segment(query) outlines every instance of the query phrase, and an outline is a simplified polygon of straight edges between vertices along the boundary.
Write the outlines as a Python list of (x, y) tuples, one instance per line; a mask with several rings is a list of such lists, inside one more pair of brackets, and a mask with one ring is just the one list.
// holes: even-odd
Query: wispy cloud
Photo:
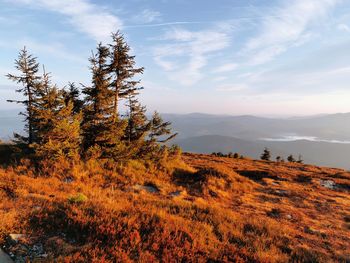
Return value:
[(144, 9), (143, 11), (133, 17), (133, 21), (137, 23), (150, 23), (160, 21), (162, 16), (160, 12), (154, 10), (148, 9)]
[[(192, 85), (202, 79), (203, 75), (202, 69), (208, 64), (208, 56), (212, 54), (228, 47), (230, 43), (230, 38), (228, 32), (217, 30), (190, 31), (184, 29), (174, 28), (166, 32), (162, 39), (162, 40), (167, 42), (164, 45), (158, 46), (154, 49), (154, 56), (155, 62), (165, 70), (171, 73), (170, 75), (171, 79), (177, 80), (182, 84), (188, 86)], [(185, 62), (181, 62), (180, 59), (185, 60)]]
[(87, 34), (97, 41), (102, 41), (109, 37), (111, 32), (121, 28), (123, 24), (120, 18), (110, 12), (99, 5), (94, 4), (87, 0), (15, 0), (11, 2), (23, 3), (33, 7), (43, 8), (66, 16), (71, 24), (79, 31)]
[(248, 88), (247, 87), (245, 84), (224, 84), (226, 85), (222, 85), (216, 88), (217, 91), (227, 91), (231, 92), (242, 91)]
[(297, 0), (292, 3), (289, 1), (285, 1), (285, 5), (275, 11), (279, 15), (275, 17), (267, 17), (263, 19), (262, 28), (259, 34), (248, 41), (243, 52), (250, 54), (251, 59), (250, 64), (262, 64), (271, 60), (278, 55), (286, 51), (290, 47), (303, 40), (309, 39), (306, 36), (310, 36), (308, 30), (311, 25), (324, 16), (340, 1), (338, 0)]
[(338, 30), (343, 31), (349, 33), (350, 33), (350, 27), (348, 25), (344, 24), (339, 24), (337, 27)]
[(144, 28), (151, 27), (149, 28), (156, 27), (172, 26), (181, 25), (187, 25), (196, 24), (211, 23), (209, 22), (191, 21), (175, 21), (171, 22), (157, 23), (147, 24), (143, 24), (129, 25), (125, 25), (124, 28)]
[(224, 64), (220, 66), (215, 70), (214, 69), (214, 73), (224, 73), (234, 71), (236, 68), (237, 70), (238, 64), (234, 63), (226, 63), (228, 64)]

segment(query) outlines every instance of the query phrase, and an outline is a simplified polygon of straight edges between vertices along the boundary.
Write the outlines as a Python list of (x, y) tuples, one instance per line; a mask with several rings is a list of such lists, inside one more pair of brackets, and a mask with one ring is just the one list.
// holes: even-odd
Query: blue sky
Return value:
[(150, 111), (157, 109), (161, 112), (182, 113), (197, 112), (229, 114), (284, 115), (305, 115), (323, 113), (350, 112), (350, 2), (343, 0), (216, 0), (132, 0), (124, 1), (60, 0), (0, 0), (0, 110), (18, 106), (6, 104), (6, 99), (18, 96), (14, 92), (15, 86), (4, 77), (6, 73), (13, 72), (13, 62), (20, 48), (25, 45), (53, 75), (55, 82), (62, 86), (69, 81), (88, 84), (90, 79), (87, 59), (98, 41), (108, 42), (110, 33), (119, 29), (125, 34), (139, 65), (147, 68), (141, 79), (145, 88), (141, 98)]

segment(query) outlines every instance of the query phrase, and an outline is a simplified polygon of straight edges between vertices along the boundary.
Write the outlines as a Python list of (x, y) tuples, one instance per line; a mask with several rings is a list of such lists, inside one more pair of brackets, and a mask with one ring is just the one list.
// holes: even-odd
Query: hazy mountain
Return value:
[(206, 135), (204, 136), (192, 137), (184, 139), (180, 139), (175, 141), (185, 151), (200, 153), (224, 152), (222, 153), (234, 152), (257, 159), (260, 158), (260, 155), (265, 147), (268, 147), (272, 154), (273, 159), (277, 156), (281, 156), (285, 159), (292, 153), (297, 160), (299, 154), (301, 154), (305, 163), (314, 164), (322, 166), (339, 167), (346, 169), (350, 169), (350, 144), (319, 142), (301, 140), (286, 142), (248, 141), (231, 137), (216, 135)]
[[(172, 122), (172, 125), (175, 131), (179, 132), (179, 136), (176, 138), (175, 143), (179, 144), (185, 151), (210, 153), (214, 151), (229, 152), (237, 152), (246, 156), (250, 156), (254, 158), (258, 158), (265, 147), (269, 147), (274, 157), (280, 155), (286, 158), (288, 154), (292, 154), (296, 157), (301, 154), (306, 162), (326, 166), (340, 167), (350, 169), (350, 143), (333, 143), (318, 141), (316, 140), (327, 140), (350, 141), (350, 113), (289, 118), (285, 119), (279, 118), (266, 118), (247, 115), (241, 116), (215, 115), (196, 113), (183, 115), (179, 114), (162, 114), (164, 119)], [(22, 133), (24, 124), (18, 114), (19, 110), (9, 110), (7, 111), (0, 111), (0, 138), (3, 140), (8, 140), (12, 137), (13, 131)], [(292, 135), (296, 137), (315, 137), (314, 141), (303, 140), (287, 141), (263, 141), (262, 138), (281, 139), (287, 135)]]
[(20, 116), (19, 113), (20, 110), (4, 110), (0, 111), (0, 139), (6, 141), (10, 140), (13, 135), (14, 132), (18, 133), (22, 133), (23, 129), (24, 123), (22, 122), (23, 116)]
[(276, 119), (251, 116), (228, 116), (218, 115), (196, 114), (181, 115), (171, 114), (164, 114), (164, 119), (171, 121), (175, 130), (177, 130), (182, 138), (206, 135), (217, 135), (230, 136), (243, 139), (254, 140), (264, 138), (279, 138), (284, 135), (289, 134), (294, 134), (302, 136), (312, 136), (327, 140), (350, 140), (350, 113), (334, 114), (330, 115), (314, 116), (302, 118)]
[[(301, 153), (305, 162), (319, 165), (339, 167), (350, 169), (350, 113), (312, 116), (282, 119), (251, 116), (232, 116), (200, 114), (195, 113), (186, 115), (164, 114), (164, 119), (169, 120), (173, 123), (174, 129), (180, 133), (176, 141), (185, 151), (201, 152), (210, 153), (214, 151), (231, 152), (237, 152), (258, 159), (264, 147), (269, 147), (274, 157), (280, 155), (286, 158), (288, 154), (292, 154), (296, 157)], [(310, 137), (314, 141), (304, 140), (283, 141), (287, 135), (297, 138)], [(342, 141), (345, 143), (331, 143), (331, 141)], [(261, 139), (268, 138), (272, 140), (266, 141)]]

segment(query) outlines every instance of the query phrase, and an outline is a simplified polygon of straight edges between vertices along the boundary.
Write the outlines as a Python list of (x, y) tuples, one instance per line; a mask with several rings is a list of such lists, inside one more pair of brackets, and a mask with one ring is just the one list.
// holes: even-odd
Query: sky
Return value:
[(14, 62), (20, 49), (25, 45), (52, 74), (54, 82), (61, 86), (71, 82), (90, 84), (90, 75), (88, 58), (99, 42), (108, 43), (111, 33), (120, 30), (125, 36), (136, 58), (137, 65), (145, 67), (145, 72), (140, 78), (145, 89), (140, 97), (150, 111), (157, 110), (164, 113), (188, 113), (195, 112), (236, 115), (247, 114), (276, 116), (283, 115), (309, 115), (325, 113), (350, 112), (350, 1), (342, 0), (145, 0), (111, 1), (101, 0), (0, 0), (0, 110), (18, 107), (5, 101), (19, 96), (15, 93), (16, 85), (5, 78), (6, 73), (15, 73)]

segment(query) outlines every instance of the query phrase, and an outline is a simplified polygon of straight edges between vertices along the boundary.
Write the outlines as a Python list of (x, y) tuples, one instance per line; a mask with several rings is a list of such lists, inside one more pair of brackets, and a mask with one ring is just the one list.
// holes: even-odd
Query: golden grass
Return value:
[[(135, 161), (122, 165), (108, 165), (93, 161), (71, 167), (63, 162), (57, 167), (48, 167), (45, 176), (37, 177), (27, 163), (0, 171), (0, 243), (6, 243), (6, 236), (11, 233), (27, 233), (35, 243), (39, 239), (48, 254), (47, 261), (55, 259), (61, 262), (248, 262), (345, 262), (350, 259), (350, 194), (346, 187), (350, 185), (350, 174), (342, 170), (297, 164), (278, 164), (270, 162), (215, 157), (204, 155), (185, 154), (182, 161), (176, 160), (161, 167)], [(320, 185), (319, 180), (331, 180), (345, 188), (335, 190), (328, 189)], [(153, 186), (158, 191), (150, 193), (134, 185)]]

